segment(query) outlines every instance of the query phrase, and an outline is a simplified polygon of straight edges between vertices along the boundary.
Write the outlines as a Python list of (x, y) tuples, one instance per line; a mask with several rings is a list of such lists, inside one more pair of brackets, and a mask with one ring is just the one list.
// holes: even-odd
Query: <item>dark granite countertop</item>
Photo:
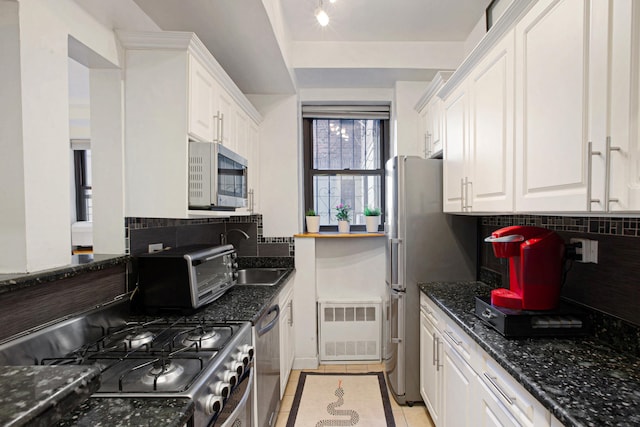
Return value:
[(249, 321), (255, 323), (266, 311), (288, 281), (294, 269), (291, 269), (280, 278), (276, 284), (272, 286), (248, 285), (236, 285), (221, 297), (197, 312), (194, 316), (205, 319), (209, 321)]
[(99, 368), (91, 366), (0, 366), (0, 383), (2, 391), (0, 398), (0, 425), (23, 426), (48, 426), (66, 416), (69, 411), (88, 399), (99, 387)]
[(420, 289), (428, 296), (490, 355), (562, 423), (567, 426), (640, 426), (640, 358), (617, 352), (591, 337), (565, 338), (507, 339), (481, 322), (474, 314), (475, 296), (489, 296), (490, 288), (481, 282), (437, 283), (420, 284)]
[(73, 277), (82, 273), (101, 270), (126, 263), (130, 259), (129, 255), (95, 254), (90, 255), (73, 255), (71, 263), (68, 265), (56, 268), (39, 271), (32, 273), (0, 274), (0, 294), (32, 286), (67, 278)]
[(183, 427), (192, 416), (194, 411), (194, 404), (192, 400), (187, 398), (102, 398), (96, 397), (88, 400), (75, 409), (72, 414), (56, 424), (57, 427), (80, 426), (86, 426), (97, 427), (101, 426), (110, 427), (145, 427), (149, 426), (178, 427)]

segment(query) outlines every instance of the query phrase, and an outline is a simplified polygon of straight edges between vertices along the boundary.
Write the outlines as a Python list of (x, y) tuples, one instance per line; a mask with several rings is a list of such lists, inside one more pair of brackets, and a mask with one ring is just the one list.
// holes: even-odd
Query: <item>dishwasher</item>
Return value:
[(280, 308), (278, 304), (273, 304), (260, 318), (256, 323), (255, 328), (256, 339), (255, 350), (256, 378), (255, 391), (257, 414), (257, 427), (274, 427), (280, 405), (280, 357), (279, 320)]

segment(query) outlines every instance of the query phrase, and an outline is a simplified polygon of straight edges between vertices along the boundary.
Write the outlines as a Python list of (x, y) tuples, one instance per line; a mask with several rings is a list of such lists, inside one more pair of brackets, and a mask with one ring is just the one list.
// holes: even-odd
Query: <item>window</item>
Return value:
[(385, 165), (389, 153), (388, 108), (386, 114), (377, 113), (372, 114), (347, 112), (326, 114), (318, 113), (317, 107), (312, 111), (303, 107), (303, 122), (305, 166), (305, 210), (314, 209), (320, 217), (321, 230), (328, 231), (336, 229), (337, 224), (335, 207), (341, 203), (351, 206), (351, 230), (365, 230), (364, 207), (377, 207), (383, 210), (384, 203)]
[(76, 216), (76, 221), (92, 221), (92, 198), (91, 175), (91, 150), (74, 149), (73, 151), (74, 157), (75, 196)]

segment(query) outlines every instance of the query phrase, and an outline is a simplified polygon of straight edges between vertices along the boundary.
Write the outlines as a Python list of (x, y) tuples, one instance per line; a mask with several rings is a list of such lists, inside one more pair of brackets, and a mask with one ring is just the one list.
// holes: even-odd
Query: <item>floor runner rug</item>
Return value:
[(329, 373), (301, 372), (290, 414), (287, 423), (287, 427), (353, 426), (370, 427), (395, 427), (394, 420), (383, 372), (361, 373)]

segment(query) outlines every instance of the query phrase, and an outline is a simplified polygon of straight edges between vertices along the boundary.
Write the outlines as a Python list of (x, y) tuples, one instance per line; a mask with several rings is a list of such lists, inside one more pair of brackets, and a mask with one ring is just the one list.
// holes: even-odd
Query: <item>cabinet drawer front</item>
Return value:
[(485, 427), (502, 426), (520, 427), (521, 425), (512, 414), (510, 410), (506, 408), (500, 397), (495, 395), (495, 390), (491, 389), (482, 378), (478, 377), (478, 395), (480, 396), (479, 425)]
[(462, 331), (463, 330), (448, 319), (442, 326), (442, 333), (443, 337), (461, 356), (465, 361), (477, 371), (477, 369), (481, 363), (476, 349), (476, 345), (472, 338)]
[(483, 366), (480, 372), (480, 379), (492, 393), (512, 414), (522, 425), (530, 426), (549, 425), (550, 414), (544, 407), (519, 384), (501, 367), (489, 355), (483, 354)]
[(444, 315), (428, 297), (424, 293), (420, 293), (420, 310), (425, 316), (436, 328), (440, 331), (444, 322)]

